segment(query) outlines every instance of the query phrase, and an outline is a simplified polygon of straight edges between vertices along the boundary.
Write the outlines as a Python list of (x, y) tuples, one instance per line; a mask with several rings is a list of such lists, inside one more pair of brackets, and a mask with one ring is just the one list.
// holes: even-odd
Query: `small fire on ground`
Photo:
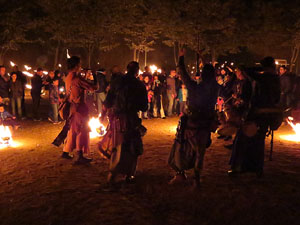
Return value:
[(104, 136), (106, 133), (106, 129), (104, 125), (100, 122), (101, 114), (96, 118), (97, 117), (92, 117), (89, 121), (89, 126), (91, 130), (89, 134), (90, 134), (90, 138), (93, 139), (95, 138)]
[(3, 149), (9, 147), (16, 147), (17, 145), (18, 144), (14, 143), (12, 136), (12, 134), (9, 127), (7, 126), (0, 125), (0, 149)]
[(288, 141), (299, 142), (300, 142), (300, 123), (296, 123), (292, 122), (294, 121), (293, 117), (288, 117), (287, 121), (289, 125), (293, 128), (294, 134), (290, 135), (285, 135), (279, 136), (283, 139)]

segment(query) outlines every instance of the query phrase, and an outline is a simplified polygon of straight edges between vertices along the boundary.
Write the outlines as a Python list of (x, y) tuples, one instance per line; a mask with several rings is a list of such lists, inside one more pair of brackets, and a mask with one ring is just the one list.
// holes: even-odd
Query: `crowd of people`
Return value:
[[(127, 182), (133, 182), (138, 158), (143, 152), (142, 136), (146, 134), (146, 128), (142, 124), (142, 119), (159, 118), (163, 119), (176, 115), (180, 118), (174, 143), (169, 158), (169, 165), (177, 172), (170, 184), (186, 181), (185, 170), (194, 169), (194, 186), (199, 187), (205, 151), (212, 143), (210, 134), (218, 129), (219, 139), (232, 140), (231, 144), (225, 146), (233, 150), (230, 161), (231, 169), (227, 172), (231, 177), (244, 172), (255, 172), (259, 178), (263, 175), (264, 147), (265, 137), (269, 131), (278, 129), (285, 117), (289, 116), (293, 109), (299, 109), (299, 77), (288, 72), (288, 68), (284, 66), (276, 67), (275, 60), (271, 57), (267, 57), (261, 61), (261, 68), (248, 68), (241, 66), (234, 68), (225, 64), (219, 69), (208, 63), (201, 68), (201, 72), (191, 77), (184, 64), (184, 51), (180, 51), (179, 67), (172, 69), (169, 74), (164, 70), (152, 73), (147, 65), (144, 72), (140, 73), (138, 62), (130, 62), (124, 75), (116, 65), (112, 69), (109, 81), (105, 69), (99, 69), (94, 73), (89, 69), (82, 70), (80, 58), (74, 56), (68, 59), (68, 73), (65, 74), (58, 70), (45, 73), (42, 68), (38, 68), (31, 79), (32, 119), (40, 122), (40, 103), (43, 90), (49, 90), (49, 121), (56, 124), (66, 120), (62, 133), (60, 143), (66, 139), (62, 158), (73, 160), (72, 153), (75, 149), (78, 156), (76, 162), (80, 164), (88, 163), (92, 160), (84, 155), (89, 152), (89, 131), (88, 122), (90, 114), (101, 114), (102, 119), (107, 117), (109, 121), (106, 135), (99, 143), (99, 151), (101, 155), (110, 159), (110, 172), (108, 178), (108, 184), (112, 187), (118, 174), (125, 174)], [(28, 118), (28, 113), (25, 101), (25, 90), (28, 79), (16, 66), (9, 76), (4, 66), (0, 66), (0, 119), (4, 125), (19, 126), (16, 121)], [(67, 118), (61, 118), (59, 112), (59, 105), (65, 102), (70, 103)]]

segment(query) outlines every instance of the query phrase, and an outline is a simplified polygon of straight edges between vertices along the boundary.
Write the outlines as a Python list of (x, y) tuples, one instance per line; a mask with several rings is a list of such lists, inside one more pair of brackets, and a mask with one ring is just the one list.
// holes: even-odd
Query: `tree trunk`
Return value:
[(211, 60), (213, 66), (217, 65), (216, 64), (216, 53), (215, 49), (212, 49), (211, 52), (211, 58), (212, 62)]
[(133, 61), (137, 61), (137, 49), (135, 47), (133, 50)]
[(55, 51), (54, 62), (53, 68), (57, 68), (58, 63), (59, 51), (60, 46), (60, 42), (58, 41)]
[(136, 61), (139, 62), (140, 52), (140, 51), (139, 49), (137, 53), (137, 57)]
[(179, 65), (178, 64), (177, 48), (176, 50), (176, 48), (177, 42), (174, 42), (173, 49), (174, 54), (174, 58), (175, 66)]
[(145, 68), (147, 65), (147, 50), (145, 48)]
[(91, 60), (93, 52), (93, 45), (91, 44), (89, 45), (88, 46), (88, 68), (91, 68)]
[(0, 56), (0, 64), (3, 65), (4, 63), (4, 58), (8, 50), (9, 49), (1, 49)]
[(297, 45), (293, 47), (291, 60), (290, 63), (290, 72), (294, 71), (293, 70), (293, 68), (296, 62), (299, 55), (299, 50), (300, 46)]

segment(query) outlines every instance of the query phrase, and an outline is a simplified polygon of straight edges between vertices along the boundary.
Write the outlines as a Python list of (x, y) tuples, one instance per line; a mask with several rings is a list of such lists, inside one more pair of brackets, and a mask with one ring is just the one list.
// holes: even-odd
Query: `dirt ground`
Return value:
[(21, 146), (0, 150), (0, 224), (7, 225), (15, 224), (20, 225), (54, 225), (125, 224), (158, 225), (174, 224), (178, 225), (193, 224), (213, 225), (218, 224), (265, 224), (292, 225), (300, 224), (300, 144), (280, 140), (279, 135), (292, 132), (288, 126), (284, 126), (275, 134), (274, 153), (274, 158), (272, 162), (268, 161), (269, 147), (269, 138), (266, 142), (265, 176), (258, 180), (255, 175), (246, 174), (236, 178), (229, 178), (226, 173), (231, 152), (223, 147), (224, 141), (218, 140), (214, 133), (212, 146), (208, 149), (205, 159), (202, 187), (197, 191), (192, 191), (190, 185), (170, 187), (167, 183), (174, 174), (167, 164), (168, 155), (173, 141), (178, 118), (171, 118), (166, 120), (156, 119), (144, 121), (144, 125), (148, 128), (148, 132), (144, 139), (144, 155), (140, 157), (138, 166), (137, 181), (136, 185), (124, 186), (119, 192), (113, 193), (102, 192), (101, 186), (105, 184), (108, 167), (108, 161), (100, 158), (96, 151), (97, 140), (92, 140), (93, 162), (88, 166), (73, 165), (73, 162), (60, 158), (62, 149), (54, 147), (50, 144), (63, 125), (53, 125), (46, 121), (39, 122), (27, 121), (22, 122), (22, 128), (14, 133), (14, 138)]

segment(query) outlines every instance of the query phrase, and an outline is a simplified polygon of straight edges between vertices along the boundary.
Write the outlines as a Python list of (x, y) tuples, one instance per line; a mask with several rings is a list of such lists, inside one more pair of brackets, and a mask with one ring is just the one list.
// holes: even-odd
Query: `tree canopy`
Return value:
[(213, 62), (221, 55), (239, 52), (244, 47), (257, 54), (265, 55), (272, 54), (274, 48), (282, 47), (291, 49), (291, 62), (295, 63), (299, 53), (300, 43), (300, 6), (295, 1), (273, 0), (275, 1), (261, 0), (244, 1), (240, 0), (163, 0), (37, 0), (20, 1), (12, 0), (3, 0), (0, 7), (0, 38), (1, 60), (9, 50), (17, 50), (19, 45), (26, 42), (42, 42), (52, 50), (54, 58), (54, 66), (57, 66), (59, 56), (64, 53), (67, 48), (80, 48), (85, 50), (90, 66), (94, 57), (102, 51), (108, 51), (119, 45), (126, 45), (133, 50), (134, 59), (139, 60), (140, 53), (153, 50), (154, 44), (158, 41), (174, 49), (174, 58), (176, 62), (178, 48), (185, 46), (194, 51), (202, 50), (202, 54), (209, 55)]

